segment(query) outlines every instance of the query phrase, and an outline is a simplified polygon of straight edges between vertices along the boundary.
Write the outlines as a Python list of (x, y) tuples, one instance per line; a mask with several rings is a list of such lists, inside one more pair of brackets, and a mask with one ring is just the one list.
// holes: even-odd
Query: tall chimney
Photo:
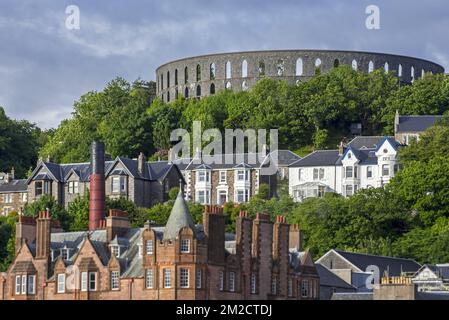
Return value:
[(93, 231), (101, 227), (101, 224), (105, 217), (105, 145), (101, 142), (96, 141), (92, 143), (91, 154), (91, 166), (90, 189), (89, 219), (89, 230)]
[(146, 159), (145, 155), (141, 152), (139, 155), (138, 160), (138, 172), (143, 176), (145, 176), (146, 170)]
[(49, 257), (50, 251), (51, 223), (51, 217), (50, 212), (48, 209), (45, 211), (39, 212), (38, 218), (36, 220), (36, 259), (46, 259)]

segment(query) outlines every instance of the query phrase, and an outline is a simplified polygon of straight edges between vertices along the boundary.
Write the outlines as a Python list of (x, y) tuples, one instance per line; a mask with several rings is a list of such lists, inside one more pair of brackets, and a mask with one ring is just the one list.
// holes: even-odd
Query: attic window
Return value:
[(383, 152), (383, 153), (387, 154), (388, 153), (388, 149), (384, 149)]
[(116, 245), (112, 245), (111, 248), (111, 253), (112, 255), (118, 257), (116, 258), (120, 257), (120, 246)]
[(348, 153), (348, 159), (351, 159), (352, 158), (352, 154), (350, 153)]
[(71, 249), (66, 248), (62, 248), (64, 249), (61, 249), (60, 253), (62, 258), (64, 261), (68, 260), (69, 256), (69, 250)]

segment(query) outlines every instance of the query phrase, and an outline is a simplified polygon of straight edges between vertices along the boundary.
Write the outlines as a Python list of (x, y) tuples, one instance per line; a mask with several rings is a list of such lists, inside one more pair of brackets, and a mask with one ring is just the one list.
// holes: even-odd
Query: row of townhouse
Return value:
[[(184, 197), (182, 183), (166, 225), (154, 225), (149, 221), (139, 228), (131, 228), (128, 213), (111, 209), (107, 217), (105, 210), (106, 193), (103, 187), (108, 169), (93, 156), (89, 212), (89, 229), (81, 232), (63, 232), (48, 210), (40, 213), (37, 218), (20, 216), (16, 228), (16, 255), (6, 273), (0, 273), (0, 300), (215, 300), (219, 299), (246, 300), (282, 299), (287, 300), (318, 300), (320, 293), (319, 277), (310, 252), (302, 250), (302, 239), (300, 226), (287, 224), (284, 216), (277, 216), (275, 222), (271, 221), (269, 215), (260, 213), (252, 220), (245, 211), (241, 211), (235, 222), (235, 233), (226, 233), (226, 218), (220, 206), (205, 206), (201, 224), (195, 224)], [(100, 150), (100, 144), (96, 144), (96, 151)]]
[[(3, 183), (0, 183), (0, 214), (6, 215), (12, 211), (18, 211), (28, 202), (32, 202), (43, 195), (52, 195), (58, 203), (67, 208), (79, 196), (85, 195), (89, 191), (91, 172), (92, 168), (91, 163), (61, 164), (39, 161), (36, 167), (29, 178), (25, 180), (15, 180), (12, 174), (3, 175)], [(142, 153), (138, 159), (133, 159), (118, 157), (114, 160), (104, 162), (106, 173), (105, 188), (107, 196), (113, 199), (122, 197), (132, 201), (139, 207), (150, 207), (154, 204), (167, 201), (170, 189), (179, 186), (179, 182), (183, 177), (177, 166), (166, 161), (152, 162), (147, 162)]]
[(351, 196), (361, 189), (384, 187), (401, 168), (398, 155), (399, 149), (419, 140), (421, 135), (430, 127), (442, 119), (442, 116), (402, 116), (397, 112), (395, 117), (394, 126), (395, 136), (358, 136), (346, 145), (342, 143), (338, 150), (318, 150), (290, 164), (289, 169), (289, 192), (295, 201), (301, 202), (305, 199), (313, 197), (322, 197), (326, 193), (336, 193), (347, 197)]
[(281, 179), (288, 179), (288, 166), (300, 158), (299, 156), (288, 150), (277, 150), (270, 153), (262, 153), (224, 154), (217, 159), (212, 156), (197, 153), (195, 157), (187, 159), (174, 159), (173, 161), (180, 169), (184, 176), (186, 183), (185, 197), (188, 200), (207, 205), (211, 204), (222, 205), (228, 202), (241, 203), (247, 202), (258, 193), (260, 185), (265, 184), (269, 187), (269, 196), (275, 196), (277, 193), (277, 182)]

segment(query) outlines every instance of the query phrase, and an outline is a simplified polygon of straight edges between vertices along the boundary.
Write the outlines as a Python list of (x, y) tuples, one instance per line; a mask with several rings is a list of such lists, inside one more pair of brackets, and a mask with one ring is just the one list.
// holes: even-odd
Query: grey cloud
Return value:
[[(0, 53), (0, 103), (11, 117), (28, 119), (45, 128), (57, 126), (62, 119), (69, 117), (74, 100), (90, 90), (99, 90), (114, 77), (121, 76), (131, 81), (139, 77), (151, 80), (158, 65), (181, 57), (225, 51), (288, 48), (312, 48), (378, 51), (409, 55), (434, 60), (449, 69), (449, 43), (445, 41), (449, 27), (449, 8), (444, 0), (417, 1), (390, 1), (386, 0), (340, 1), (322, 0), (314, 1), (298, 0), (276, 1), (235, 0), (221, 1), (141, 1), (135, 0), (125, 1), (65, 1), (20, 1), (5, 0), (0, 3), (0, 39), (2, 46)], [(371, 4), (379, 5), (381, 12), (381, 30), (371, 32), (365, 28), (365, 7)], [(66, 5), (77, 4), (81, 11), (81, 29), (72, 31), (65, 29), (64, 25)]]

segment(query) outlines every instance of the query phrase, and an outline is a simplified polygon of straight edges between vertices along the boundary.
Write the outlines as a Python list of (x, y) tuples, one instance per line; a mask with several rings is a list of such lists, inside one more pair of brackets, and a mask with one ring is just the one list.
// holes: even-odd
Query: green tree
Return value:
[(69, 230), (72, 223), (72, 218), (67, 212), (55, 199), (55, 198), (49, 195), (42, 195), (35, 201), (31, 203), (27, 203), (24, 208), (24, 215), (33, 217), (37, 217), (39, 212), (45, 211), (48, 209), (50, 212), (52, 219), (57, 220), (61, 223), (63, 230)]

